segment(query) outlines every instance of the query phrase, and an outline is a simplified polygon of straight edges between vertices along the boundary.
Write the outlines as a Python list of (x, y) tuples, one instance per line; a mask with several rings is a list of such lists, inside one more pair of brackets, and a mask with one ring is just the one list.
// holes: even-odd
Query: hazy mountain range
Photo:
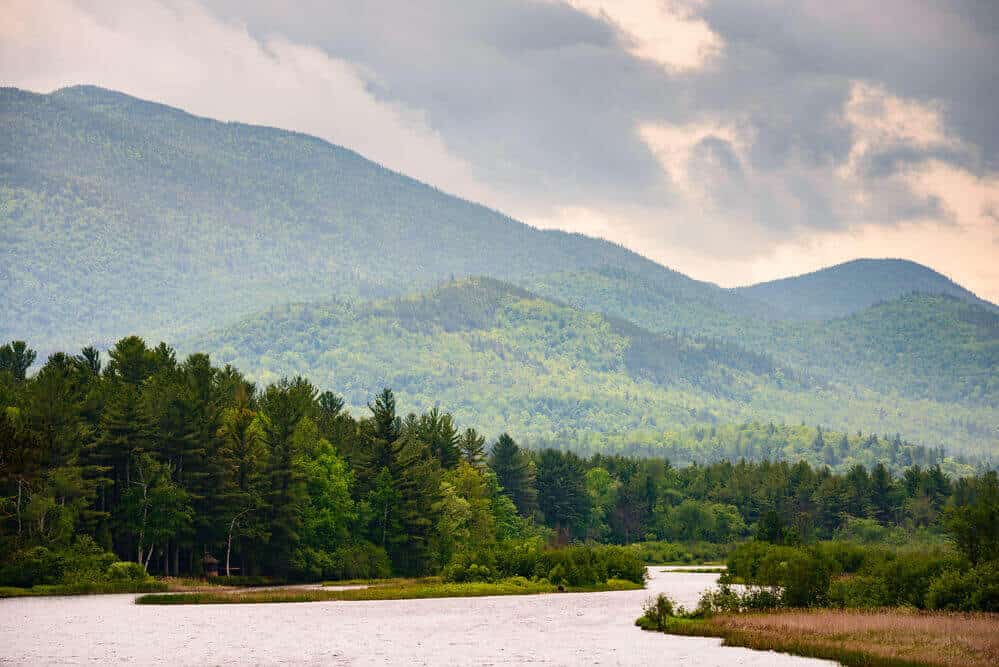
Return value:
[(987, 455), (999, 444), (999, 309), (925, 266), (902, 260), (859, 260), (792, 278), (729, 290), (687, 277), (607, 241), (562, 232), (538, 230), (380, 167), (349, 150), (298, 133), (199, 118), (178, 110), (94, 87), (74, 87), (43, 95), (12, 89), (0, 89), (0, 273), (0, 339), (24, 339), (42, 352), (109, 342), (130, 333), (176, 342), (185, 350), (206, 350), (265, 381), (297, 372), (346, 395), (349, 404), (361, 407), (381, 385), (397, 388), (404, 404), (414, 408), (439, 403), (492, 432), (507, 429), (529, 439), (597, 440), (609, 447), (697, 424), (772, 420), (903, 435), (922, 444)]

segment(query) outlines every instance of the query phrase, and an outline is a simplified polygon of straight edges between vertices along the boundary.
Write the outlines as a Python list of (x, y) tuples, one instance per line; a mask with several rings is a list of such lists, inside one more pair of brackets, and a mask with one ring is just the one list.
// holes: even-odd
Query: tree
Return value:
[(157, 461), (149, 454), (143, 454), (136, 459), (135, 476), (131, 481), (131, 487), (125, 494), (123, 502), (126, 509), (127, 525), (136, 537), (137, 551), (137, 561), (147, 569), (155, 547), (173, 537), (180, 529), (191, 521), (193, 514), (188, 494), (173, 480), (170, 467)]
[(508, 434), (503, 433), (493, 445), (488, 466), (493, 470), (502, 489), (513, 501), (518, 511), (522, 516), (529, 517), (533, 516), (537, 509), (537, 491), (535, 487), (535, 474), (533, 463)]
[(13, 341), (0, 347), (0, 372), (6, 371), (10, 373), (16, 383), (20, 383), (25, 381), (27, 371), (30, 367), (36, 358), (36, 352), (27, 347), (25, 341)]
[(977, 480), (972, 492), (974, 497), (967, 504), (950, 508), (945, 512), (944, 527), (960, 553), (973, 565), (992, 560), (999, 560), (999, 478), (995, 471), (990, 471)]
[(476, 467), (480, 467), (484, 465), (485, 457), (485, 437), (480, 435), (474, 428), (468, 428), (461, 436), (459, 443), (459, 447), (462, 459), (471, 465)]
[(601, 467), (594, 467), (586, 472), (586, 486), (591, 508), (587, 529), (587, 540), (602, 541), (609, 532), (608, 518), (616, 503), (617, 491), (620, 484), (607, 470)]
[(589, 519), (590, 502), (586, 487), (585, 471), (582, 460), (576, 454), (548, 449), (541, 452), (538, 460), (536, 485), (538, 493), (538, 504), (547, 525), (555, 529), (558, 539), (562, 540), (585, 536), (586, 525)]

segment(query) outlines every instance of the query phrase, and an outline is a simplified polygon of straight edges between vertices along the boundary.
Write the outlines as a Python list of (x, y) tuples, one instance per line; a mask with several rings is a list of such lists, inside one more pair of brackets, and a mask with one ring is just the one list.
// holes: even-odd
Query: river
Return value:
[(54, 664), (213, 665), (217, 664), (414, 665), (486, 665), (509, 664), (573, 665), (736, 665), (770, 667), (831, 664), (779, 654), (724, 647), (716, 639), (679, 637), (641, 631), (633, 625), (646, 598), (663, 591), (682, 604), (694, 606), (702, 590), (714, 584), (717, 574), (666, 571), (651, 567), (647, 591), (394, 601), (184, 606), (141, 606), (132, 604), (134, 595), (0, 599), (0, 664)]

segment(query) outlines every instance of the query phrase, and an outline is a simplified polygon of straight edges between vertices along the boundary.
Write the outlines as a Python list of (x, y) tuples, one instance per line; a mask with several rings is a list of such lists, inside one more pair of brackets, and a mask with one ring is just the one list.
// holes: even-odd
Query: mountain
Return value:
[(132, 331), (167, 337), (215, 325), (269, 305), (334, 296), (383, 296), (431, 286), (456, 275), (483, 274), (504, 278), (545, 270), (613, 265), (651, 274), (668, 270), (612, 243), (569, 233), (538, 230), (390, 171), (350, 151), (304, 134), (200, 118), (179, 110), (95, 87), (79, 86), (42, 95), (9, 88), (0, 90), (0, 240), (5, 251), (0, 287), (8, 311), (0, 324), (0, 338), (29, 337), (42, 349), (108, 341)]
[(0, 88), (0, 287), (0, 341), (23, 338), (42, 353), (107, 344), (126, 334), (199, 343), (265, 381), (293, 373), (307, 374), (361, 407), (380, 386), (396, 387), (418, 407), (440, 402), (476, 423), (540, 438), (599, 436), (603, 443), (643, 442), (676, 428), (758, 420), (904, 434), (923, 444), (977, 452), (995, 447), (997, 414), (995, 307), (926, 267), (900, 260), (860, 260), (799, 277), (730, 290), (680, 274), (607, 241), (561, 232), (539, 230), (386, 169), (351, 151), (299, 133), (207, 119), (107, 90), (82, 85), (45, 95)]
[(863, 384), (816, 381), (808, 374), (732, 344), (680, 334), (653, 333), (617, 318), (568, 306), (492, 278), (475, 278), (451, 282), (429, 291), (387, 299), (283, 305), (183, 343), (183, 351), (207, 350), (217, 362), (231, 363), (262, 383), (300, 374), (345, 396), (347, 403), (359, 411), (382, 386), (395, 388), (403, 404), (420, 411), (438, 404), (492, 435), (507, 430), (519, 438), (582, 449), (629, 451), (640, 445), (662, 445), (676, 437), (676, 430), (725, 424), (769, 421), (826, 425), (852, 433), (903, 433), (918, 442), (981, 455), (994, 449), (996, 437), (990, 430), (999, 417), (995, 406), (966, 406), (875, 391)]
[(909, 293), (944, 294), (999, 311), (995, 305), (983, 300), (941, 274), (923, 265), (905, 259), (858, 259), (806, 274), (734, 289), (735, 293), (766, 303), (784, 312), (786, 319), (824, 320), (851, 314), (882, 301), (890, 300)]
[(716, 288), (720, 293), (676, 289), (623, 270), (602, 269), (548, 274), (521, 283), (547, 298), (563, 301), (581, 309), (606, 313), (629, 321), (651, 332), (690, 334), (720, 340), (769, 357), (786, 366), (799, 369), (816, 378), (896, 393), (911, 398), (987, 404), (999, 403), (999, 309), (969, 297), (967, 292), (959, 296), (908, 292), (841, 317), (819, 321), (782, 319), (762, 304), (756, 313), (738, 308), (753, 302), (725, 302), (727, 291)]

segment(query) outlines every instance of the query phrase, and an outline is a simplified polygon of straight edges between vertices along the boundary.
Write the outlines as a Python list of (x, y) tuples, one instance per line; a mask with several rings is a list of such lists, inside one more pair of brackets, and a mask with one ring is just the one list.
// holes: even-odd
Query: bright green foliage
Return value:
[[(789, 331), (776, 333), (762, 353), (747, 351), (752, 341), (741, 334), (731, 343), (672, 331), (653, 333), (621, 320), (564, 306), (492, 279), (478, 278), (450, 283), (422, 295), (363, 303), (340, 302), (279, 307), (193, 340), (191, 347), (205, 348), (264, 382), (303, 373), (331, 387), (344, 388), (347, 405), (360, 409), (384, 383), (395, 387), (399, 398), (425, 412), (441, 402), (453, 406), (456, 420), (475, 423), (489, 436), (507, 431), (537, 448), (568, 446), (580, 453), (608, 452), (663, 454), (675, 460), (706, 461), (728, 458), (802, 458), (839, 469), (891, 460), (896, 467), (937, 462), (941, 454), (874, 433), (909, 433), (924, 442), (945, 443), (949, 452), (990, 453), (995, 436), (990, 427), (999, 416), (996, 406), (939, 392), (905, 394), (889, 383), (908, 377), (941, 379), (932, 386), (940, 390), (958, 364), (957, 378), (978, 378), (988, 396), (990, 339), (998, 329), (979, 325), (957, 332), (944, 310), (982, 308), (939, 296), (941, 326), (916, 324), (916, 314), (905, 321), (920, 331), (897, 343), (910, 352), (898, 354), (894, 343), (885, 343), (890, 323), (869, 331), (859, 349), (884, 351), (854, 375), (837, 381), (838, 367), (853, 368), (854, 351), (840, 349), (824, 358), (817, 352), (852, 343), (865, 328), (845, 325), (826, 341), (826, 325), (778, 323), (782, 327), (814, 327), (815, 333), (803, 338)], [(927, 350), (946, 341), (953, 351), (933, 357)], [(830, 425), (816, 450), (815, 424)], [(981, 349), (983, 354), (961, 357), (969, 349)], [(779, 362), (791, 354), (795, 363)], [(800, 338), (803, 352), (794, 352)]]
[[(892, 472), (916, 451), (895, 438), (845, 437), (885, 456), (887, 464), (866, 468), (853, 459), (840, 473), (802, 461), (742, 461), (678, 466), (662, 458), (595, 454), (587, 458), (563, 449), (526, 450), (505, 433), (494, 443), (487, 463), (481, 460), (482, 437), (441, 408), (399, 417), (395, 393), (385, 389), (372, 398), (368, 415), (355, 419), (338, 397), (297, 376), (259, 389), (232, 367), (215, 367), (203, 353), (180, 359), (166, 344), (150, 347), (134, 336), (114, 345), (107, 364), (92, 349), (75, 356), (55, 353), (39, 371), (14, 384), (6, 372), (0, 425), (0, 584), (99, 587), (133, 567), (110, 565), (121, 557), (154, 574), (200, 574), (204, 555), (214, 555), (223, 571), (297, 579), (385, 576), (390, 572), (418, 575), (441, 572), (455, 581), (488, 581), (517, 576), (594, 584), (618, 577), (635, 581), (634, 565), (654, 557), (694, 561), (696, 553), (720, 555), (728, 548), (716, 546), (754, 534), (776, 544), (753, 546), (762, 551), (755, 568), (799, 602), (818, 595), (817, 573), (849, 572), (878, 591), (876, 598), (924, 605), (931, 583), (953, 569), (961, 572), (934, 587), (939, 604), (952, 604), (971, 576), (996, 558), (991, 531), (996, 494), (994, 473), (954, 479), (943, 465), (909, 466), (898, 478)], [(816, 451), (817, 428), (750, 424), (690, 429), (690, 442), (710, 443), (723, 436), (766, 455)], [(930, 538), (941, 544), (945, 527), (965, 558), (870, 556), (853, 549), (812, 546), (815, 540), (846, 535), (865, 540)], [(625, 550), (576, 548), (548, 554), (545, 544), (628, 543), (658, 539), (683, 540), (683, 547), (659, 543)], [(828, 584), (829, 599), (854, 600), (859, 583)], [(822, 430), (823, 451), (844, 434)]]

